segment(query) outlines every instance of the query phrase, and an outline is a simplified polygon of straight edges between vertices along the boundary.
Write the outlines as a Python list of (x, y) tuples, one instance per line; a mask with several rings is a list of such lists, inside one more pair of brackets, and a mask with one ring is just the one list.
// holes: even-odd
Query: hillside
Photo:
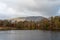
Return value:
[(30, 16), (28, 17), (20, 17), (9, 19), (10, 20), (11, 20), (14, 21), (12, 20), (17, 21), (39, 21), (45, 18), (41, 16)]

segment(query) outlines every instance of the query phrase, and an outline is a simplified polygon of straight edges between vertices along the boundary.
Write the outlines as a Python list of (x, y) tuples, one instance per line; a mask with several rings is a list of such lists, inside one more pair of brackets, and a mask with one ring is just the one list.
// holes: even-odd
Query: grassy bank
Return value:
[(60, 29), (20, 29), (12, 27), (0, 27), (0, 31), (4, 30), (2, 31), (9, 30), (38, 30), (49, 31), (60, 31)]

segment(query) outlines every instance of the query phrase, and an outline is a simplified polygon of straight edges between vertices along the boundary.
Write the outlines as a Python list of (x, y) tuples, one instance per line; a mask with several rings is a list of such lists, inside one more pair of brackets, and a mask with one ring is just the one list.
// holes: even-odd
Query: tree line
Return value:
[(17, 21), (14, 22), (6, 20), (0, 20), (0, 27), (6, 28), (7, 27), (11, 29), (12, 28), (14, 28), (18, 30), (60, 30), (60, 16), (54, 16), (56, 17), (51, 17), (48, 19), (45, 18), (40, 21), (34, 22), (36, 21), (25, 21), (15, 22)]

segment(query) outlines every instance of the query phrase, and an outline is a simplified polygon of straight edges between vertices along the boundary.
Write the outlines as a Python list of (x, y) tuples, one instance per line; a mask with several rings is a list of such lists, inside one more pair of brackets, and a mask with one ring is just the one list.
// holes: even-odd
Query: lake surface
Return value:
[(32, 30), (13, 30), (9, 31), (0, 31), (0, 40), (60, 40), (60, 32), (56, 32), (46, 31)]

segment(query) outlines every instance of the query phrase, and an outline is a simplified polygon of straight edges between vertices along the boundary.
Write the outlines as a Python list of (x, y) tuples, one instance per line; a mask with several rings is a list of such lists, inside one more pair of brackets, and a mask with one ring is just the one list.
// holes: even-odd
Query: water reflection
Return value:
[(56, 32), (46, 31), (32, 30), (15, 30), (11, 31), (0, 31), (0, 40), (60, 40), (60, 32)]

